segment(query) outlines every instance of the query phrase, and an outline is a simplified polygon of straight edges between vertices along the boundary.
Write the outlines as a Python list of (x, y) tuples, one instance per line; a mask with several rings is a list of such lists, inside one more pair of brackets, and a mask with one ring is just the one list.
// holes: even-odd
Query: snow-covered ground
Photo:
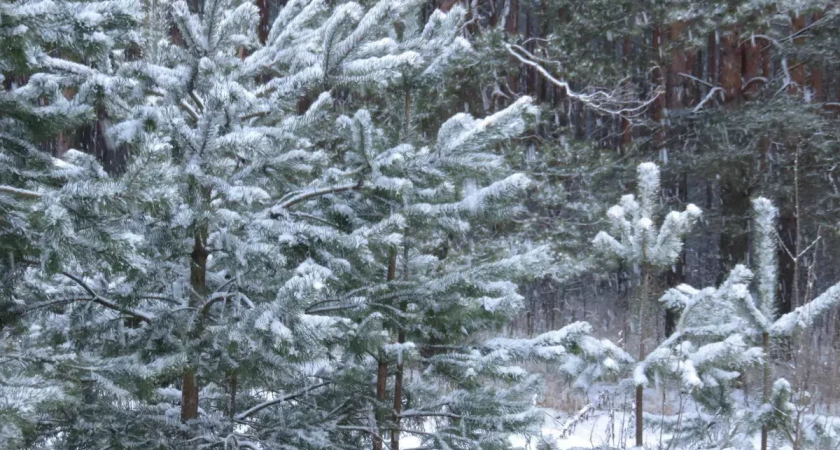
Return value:
[[(536, 450), (542, 441), (551, 444), (553, 449), (561, 450), (602, 449), (632, 449), (635, 437), (632, 420), (632, 415), (628, 412), (593, 409), (577, 420), (571, 416), (545, 408), (545, 420), (541, 429), (542, 437), (513, 436), (510, 442), (517, 448), (525, 450)], [(667, 435), (652, 429), (646, 429), (644, 436), (646, 447), (652, 449), (667, 448)], [(401, 449), (414, 449), (420, 447), (420, 440), (412, 436), (407, 436), (401, 439)], [(754, 448), (759, 449), (758, 435), (754, 440)], [(574, 426), (568, 426), (572, 421), (576, 422)], [(778, 446), (780, 450), (786, 449), (786, 447)]]
[[(613, 411), (612, 416), (609, 411), (595, 410), (590, 411), (573, 426), (569, 426), (570, 422), (575, 417), (566, 417), (562, 414), (546, 408), (545, 413), (545, 420), (541, 430), (542, 437), (533, 437), (515, 436), (511, 438), (511, 442), (515, 447), (529, 450), (536, 449), (542, 440), (552, 444), (559, 450), (599, 448), (605, 446), (617, 448), (630, 448), (633, 442), (632, 424), (628, 422), (632, 417), (619, 411)], [(420, 440), (412, 436), (406, 436), (401, 441), (400, 446), (404, 449), (420, 448)], [(659, 442), (659, 435), (652, 430), (646, 432), (646, 440), (650, 442)], [(622, 446), (622, 440), (626, 445)]]
[[(551, 410), (545, 410), (545, 421), (541, 430), (543, 435), (538, 438), (513, 437), (511, 441), (517, 447), (530, 450), (537, 448), (541, 441), (549, 443), (559, 450), (567, 450), (585, 448), (623, 448), (632, 447), (634, 437), (630, 414), (617, 411), (592, 410), (587, 412), (584, 417), (579, 418), (575, 416), (569, 417)], [(651, 442), (658, 438), (652, 431), (646, 431), (645, 440)], [(576, 423), (571, 426), (572, 421)]]

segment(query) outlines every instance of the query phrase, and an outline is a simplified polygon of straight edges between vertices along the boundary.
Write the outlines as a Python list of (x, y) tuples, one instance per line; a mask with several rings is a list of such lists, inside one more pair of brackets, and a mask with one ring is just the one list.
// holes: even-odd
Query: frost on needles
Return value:
[[(0, 102), (16, 112), (0, 122), (0, 204), (11, 220), (0, 237), (13, 277), (3, 280), (0, 349), (4, 364), (0, 369), (0, 438), (7, 448), (361, 448), (406, 436), (417, 436), (427, 448), (495, 448), (507, 446), (510, 434), (535, 433), (542, 416), (532, 401), (541, 384), (521, 363), (536, 360), (557, 364), (567, 379), (583, 386), (618, 369), (629, 357), (610, 343), (591, 338), (589, 325), (579, 323), (529, 340), (483, 338), (522, 307), (517, 283), (553, 270), (547, 248), (522, 242), (515, 231), (499, 233), (496, 225), (522, 213), (521, 198), (533, 181), (513, 171), (496, 149), (526, 131), (535, 109), (526, 96), (482, 119), (463, 113), (437, 120), (427, 99), (475, 50), (461, 35), (467, 12), (458, 6), (419, 22), (420, 2), (385, 0), (369, 5), (303, 0), (288, 1), (264, 37), (255, 31), (259, 12), (251, 2), (207, 0), (199, 13), (183, 1), (163, 1), (141, 7), (136, 2), (94, 1), (76, 5), (29, 1), (2, 4), (1, 41), (25, 43), (20, 47), (0, 46), (4, 67), (25, 62), (29, 83), (0, 93)], [(36, 132), (58, 133), (86, 120), (101, 127), (105, 143), (130, 155), (119, 171), (107, 170), (93, 157), (72, 149), (57, 161), (31, 145)], [(436, 133), (418, 133), (421, 124), (435, 123)], [(60, 34), (65, 29), (83, 30), (83, 37)]]

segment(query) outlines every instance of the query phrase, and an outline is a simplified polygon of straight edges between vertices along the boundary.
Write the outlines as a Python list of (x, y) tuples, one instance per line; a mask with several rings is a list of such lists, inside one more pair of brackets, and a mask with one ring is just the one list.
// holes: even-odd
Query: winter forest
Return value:
[(0, 449), (502, 450), (641, 449), (672, 450), (840, 450), (840, 151), (840, 2), (821, 0), (0, 0)]

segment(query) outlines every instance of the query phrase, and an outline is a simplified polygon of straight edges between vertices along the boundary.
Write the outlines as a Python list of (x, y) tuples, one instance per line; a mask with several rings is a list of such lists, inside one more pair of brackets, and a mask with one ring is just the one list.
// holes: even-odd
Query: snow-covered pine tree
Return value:
[(66, 373), (74, 348), (46, 333), (41, 319), (47, 310), (61, 310), (78, 299), (38, 289), (35, 296), (27, 296), (33, 272), (60, 273), (80, 246), (86, 246), (94, 236), (99, 242), (97, 251), (103, 253), (125, 242), (109, 225), (98, 221), (95, 208), (78, 214), (80, 206), (96, 204), (96, 196), (72, 195), (85, 187), (77, 180), (96, 176), (98, 166), (92, 159), (71, 150), (64, 161), (55, 160), (50, 153), (63, 150), (77, 127), (93, 123), (96, 106), (91, 87), (110, 82), (107, 76), (112, 60), (123, 58), (127, 49), (136, 42), (136, 35), (128, 27), (139, 23), (139, 3), (127, 1), (50, 2), (26, 0), (0, 3), (0, 111), (0, 210), (0, 327), (0, 445), (9, 448), (44, 446), (45, 438), (61, 431), (60, 416), (74, 409), (81, 394), (73, 374)]
[[(698, 408), (692, 412), (681, 411), (670, 416), (655, 417), (657, 424), (672, 435), (672, 441), (676, 446), (703, 443), (710, 447), (751, 448), (756, 434), (760, 434), (761, 448), (767, 448), (771, 435), (800, 448), (824, 448), (838, 444), (838, 418), (802, 412), (794, 403), (808, 396), (808, 392), (797, 392), (786, 379), (773, 379), (773, 347), (779, 340), (788, 339), (798, 330), (811, 326), (818, 317), (840, 302), (840, 285), (833, 286), (807, 304), (775, 320), (777, 262), (776, 207), (764, 197), (752, 201), (755, 222), (754, 231), (756, 276), (743, 265), (737, 265), (720, 287), (697, 290), (685, 284), (670, 290), (661, 299), (670, 307), (680, 310), (682, 314), (677, 332), (648, 357), (662, 361), (661, 367), (674, 367), (674, 344), (688, 337), (693, 343), (706, 342), (704, 346), (688, 351), (686, 357), (699, 377), (689, 395)], [(755, 364), (762, 367), (762, 407), (755, 411), (743, 409), (735, 395), (732, 381)], [(708, 367), (704, 374), (697, 360), (705, 362)], [(750, 285), (755, 285), (755, 294), (750, 289)]]
[[(510, 200), (528, 184), (523, 176), (506, 174), (499, 156), (488, 150), (523, 131), (527, 98), (482, 121), (460, 114), (445, 123), (432, 139), (380, 132), (373, 121), (387, 120), (389, 104), (374, 92), (400, 89), (399, 82), (422, 76), (426, 85), (448, 60), (469, 47), (456, 37), (464, 13), (435, 14), (427, 24), (413, 25), (418, 3), (384, 0), (367, 9), (351, 1), (333, 7), (319, 0), (291, 1), (282, 9), (261, 47), (256, 36), (257, 9), (247, 1), (205, 1), (199, 13), (180, 0), (146, 10), (152, 20), (169, 6), (177, 34), (157, 22), (145, 30), (141, 60), (105, 55), (94, 66), (48, 59), (56, 68), (88, 81), (74, 99), (95, 98), (110, 119), (105, 130), (108, 144), (132, 149), (121, 175), (108, 174), (91, 158), (72, 151), (58, 170), (64, 181), (57, 192), (38, 196), (35, 207), (45, 218), (38, 243), (43, 252), (21, 256), (27, 267), (10, 294), (22, 316), (19, 336), (4, 339), (16, 361), (30, 365), (34, 375), (22, 381), (52, 389), (25, 444), (51, 448), (193, 448), (201, 446), (260, 448), (353, 448), (370, 445), (381, 432), (374, 418), (374, 362), (367, 349), (409, 357), (409, 340), (400, 346), (400, 328), (428, 349), (444, 349), (460, 335), (474, 336), (508, 315), (521, 300), (511, 279), (538, 274), (545, 259), (536, 252), (505, 251), (489, 242), (474, 252), (467, 238), (486, 239), (495, 220), (517, 211)], [(423, 435), (431, 447), (508, 447), (507, 435), (525, 430), (535, 417), (531, 402), (536, 380), (510, 362), (518, 358), (547, 358), (565, 362), (570, 377), (594, 378), (627, 359), (617, 348), (588, 337), (584, 325), (530, 342), (479, 343), (476, 338), (417, 360), (423, 378), (395, 398), (409, 409), (395, 417), (419, 434), (430, 418), (441, 419), (439, 437)], [(469, 177), (485, 187), (464, 195), (458, 185)], [(396, 277), (397, 263), (408, 279), (393, 287), (378, 280)], [(455, 246), (446, 258), (430, 255), (449, 239)], [(383, 311), (402, 320), (401, 301), (392, 295), (405, 294), (407, 321), (389, 320)], [(101, 16), (88, 12), (84, 20), (102, 25)], [(503, 388), (488, 389), (487, 380), (504, 381)], [(410, 108), (396, 108), (410, 124)]]
[[(338, 151), (353, 158), (362, 157), (370, 170), (368, 189), (375, 195), (364, 196), (349, 209), (331, 212), (331, 220), (357, 227), (369, 240), (376, 264), (354, 266), (345, 289), (356, 298), (339, 297), (321, 307), (327, 310), (345, 310), (358, 326), (381, 331), (372, 335), (362, 327), (352, 332), (359, 358), (368, 363), (361, 373), (376, 376), (376, 389), (369, 391), (370, 408), (358, 408), (359, 422), (370, 418), (376, 424), (373, 448), (383, 448), (390, 433), (390, 449), (399, 448), (400, 437), (416, 437), (428, 448), (506, 448), (511, 432), (526, 430), (541, 417), (531, 403), (538, 380), (513, 363), (518, 360), (538, 358), (563, 364), (570, 379), (594, 379), (617, 368), (629, 358), (620, 350), (588, 336), (589, 327), (580, 323), (560, 332), (564, 338), (545, 336), (529, 341), (482, 342), (481, 334), (512, 315), (522, 303), (514, 281), (539, 275), (548, 263), (544, 248), (511, 249), (498, 230), (500, 222), (520, 212), (517, 198), (530, 183), (523, 175), (511, 173), (494, 147), (523, 132), (531, 102), (526, 98), (481, 121), (460, 113), (426, 135), (421, 124), (430, 120), (424, 98), (447, 80), (446, 73), (459, 66), (461, 54), (475, 57), (468, 43), (459, 37), (465, 11), (456, 6), (446, 14), (434, 12), (427, 23), (405, 20), (391, 37), (377, 42), (380, 46), (415, 52), (421, 57), (416, 65), (404, 66), (382, 99), (383, 122), (401, 125), (389, 129), (376, 127), (368, 110), (338, 119), (350, 136)], [(504, 387), (489, 389), (490, 382)]]
[[(782, 378), (773, 380), (773, 346), (784, 340), (794, 337), (796, 333), (811, 327), (819, 317), (840, 304), (840, 283), (834, 285), (807, 303), (776, 319), (776, 295), (778, 283), (777, 236), (776, 232), (778, 212), (772, 202), (764, 198), (758, 198), (752, 201), (755, 219), (756, 295), (744, 295), (741, 316), (748, 321), (747, 333), (752, 342), (763, 347), (764, 361), (762, 381), (763, 387), (762, 395), (764, 404), (758, 413), (747, 414), (748, 423), (761, 426), (761, 449), (767, 449), (770, 435), (775, 433), (780, 440), (786, 441), (795, 448), (836, 446), (840, 441), (840, 431), (838, 418), (811, 414), (790, 414), (795, 408), (790, 400), (799, 401), (808, 397), (809, 393), (792, 389), (790, 383)], [(801, 259), (802, 254), (793, 256)]]
[(763, 363), (762, 348), (752, 345), (751, 340), (742, 333), (748, 323), (739, 315), (745, 296), (749, 296), (749, 286), (752, 275), (744, 266), (738, 265), (719, 287), (697, 290), (685, 284), (669, 290), (662, 296), (661, 301), (680, 315), (673, 334), (648, 355), (644, 362), (637, 367), (635, 376), (642, 379), (653, 377), (657, 380), (675, 379), (681, 396), (677, 410), (671, 414), (646, 414), (649, 423), (665, 432), (669, 443), (677, 448), (700, 444), (723, 448), (745, 448), (750, 445), (751, 436), (738, 428), (739, 406), (733, 393), (737, 379), (747, 370)]
[[(608, 212), (611, 223), (611, 234), (603, 231), (598, 233), (593, 242), (599, 250), (624, 262), (638, 273), (641, 280), (640, 284), (638, 322), (639, 345), (637, 373), (647, 356), (645, 346), (647, 338), (645, 333), (646, 325), (646, 312), (651, 294), (650, 281), (654, 271), (661, 270), (672, 265), (678, 257), (683, 245), (682, 237), (688, 233), (701, 212), (695, 205), (689, 204), (683, 212), (672, 211), (666, 215), (659, 229), (654, 228), (658, 216), (657, 199), (660, 193), (660, 169), (653, 163), (643, 163), (638, 168), (638, 186), (639, 200), (632, 194), (623, 196), (619, 204), (612, 207)], [(647, 379), (643, 376), (634, 376), (635, 394), (635, 435), (637, 447), (643, 447), (643, 394)]]

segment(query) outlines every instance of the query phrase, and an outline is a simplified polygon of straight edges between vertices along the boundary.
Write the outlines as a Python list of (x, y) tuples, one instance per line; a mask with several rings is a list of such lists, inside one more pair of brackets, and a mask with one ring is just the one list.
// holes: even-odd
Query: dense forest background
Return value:
[[(559, 78), (580, 89), (626, 89), (639, 100), (654, 99), (644, 112), (632, 111), (623, 118), (607, 116), (565, 97), (563, 89), (547, 80), (537, 69), (511, 61), (500, 92), (535, 95), (545, 110), (539, 132), (522, 143), (523, 165), (540, 174), (553, 191), (535, 196), (534, 229), (549, 235), (561, 250), (585, 262), (588, 240), (610, 199), (629, 189), (637, 162), (654, 159), (663, 165), (663, 204), (672, 209), (693, 202), (705, 211), (700, 231), (689, 236), (679, 262), (656, 277), (659, 290), (685, 283), (698, 287), (720, 283), (731, 268), (754, 259), (748, 199), (760, 195), (773, 199), (780, 208), (778, 311), (783, 314), (803, 304), (835, 282), (838, 274), (832, 250), (837, 244), (836, 197), (837, 115), (840, 111), (836, 45), (837, 14), (834, 3), (779, 2), (549, 2), (533, 4), (486, 5), (489, 23), (505, 22), (509, 41), (520, 43)], [(516, 331), (531, 334), (584, 318), (615, 340), (630, 334), (617, 324), (625, 323), (634, 290), (633, 268), (617, 267), (608, 273), (584, 262), (575, 278), (537, 282), (526, 289), (528, 311), (515, 324)], [(809, 336), (821, 357), (819, 364), (835, 376), (838, 321), (836, 309)], [(663, 309), (648, 324), (660, 340), (672, 332), (676, 315)], [(497, 18), (491, 11), (506, 11), (509, 15)]]

